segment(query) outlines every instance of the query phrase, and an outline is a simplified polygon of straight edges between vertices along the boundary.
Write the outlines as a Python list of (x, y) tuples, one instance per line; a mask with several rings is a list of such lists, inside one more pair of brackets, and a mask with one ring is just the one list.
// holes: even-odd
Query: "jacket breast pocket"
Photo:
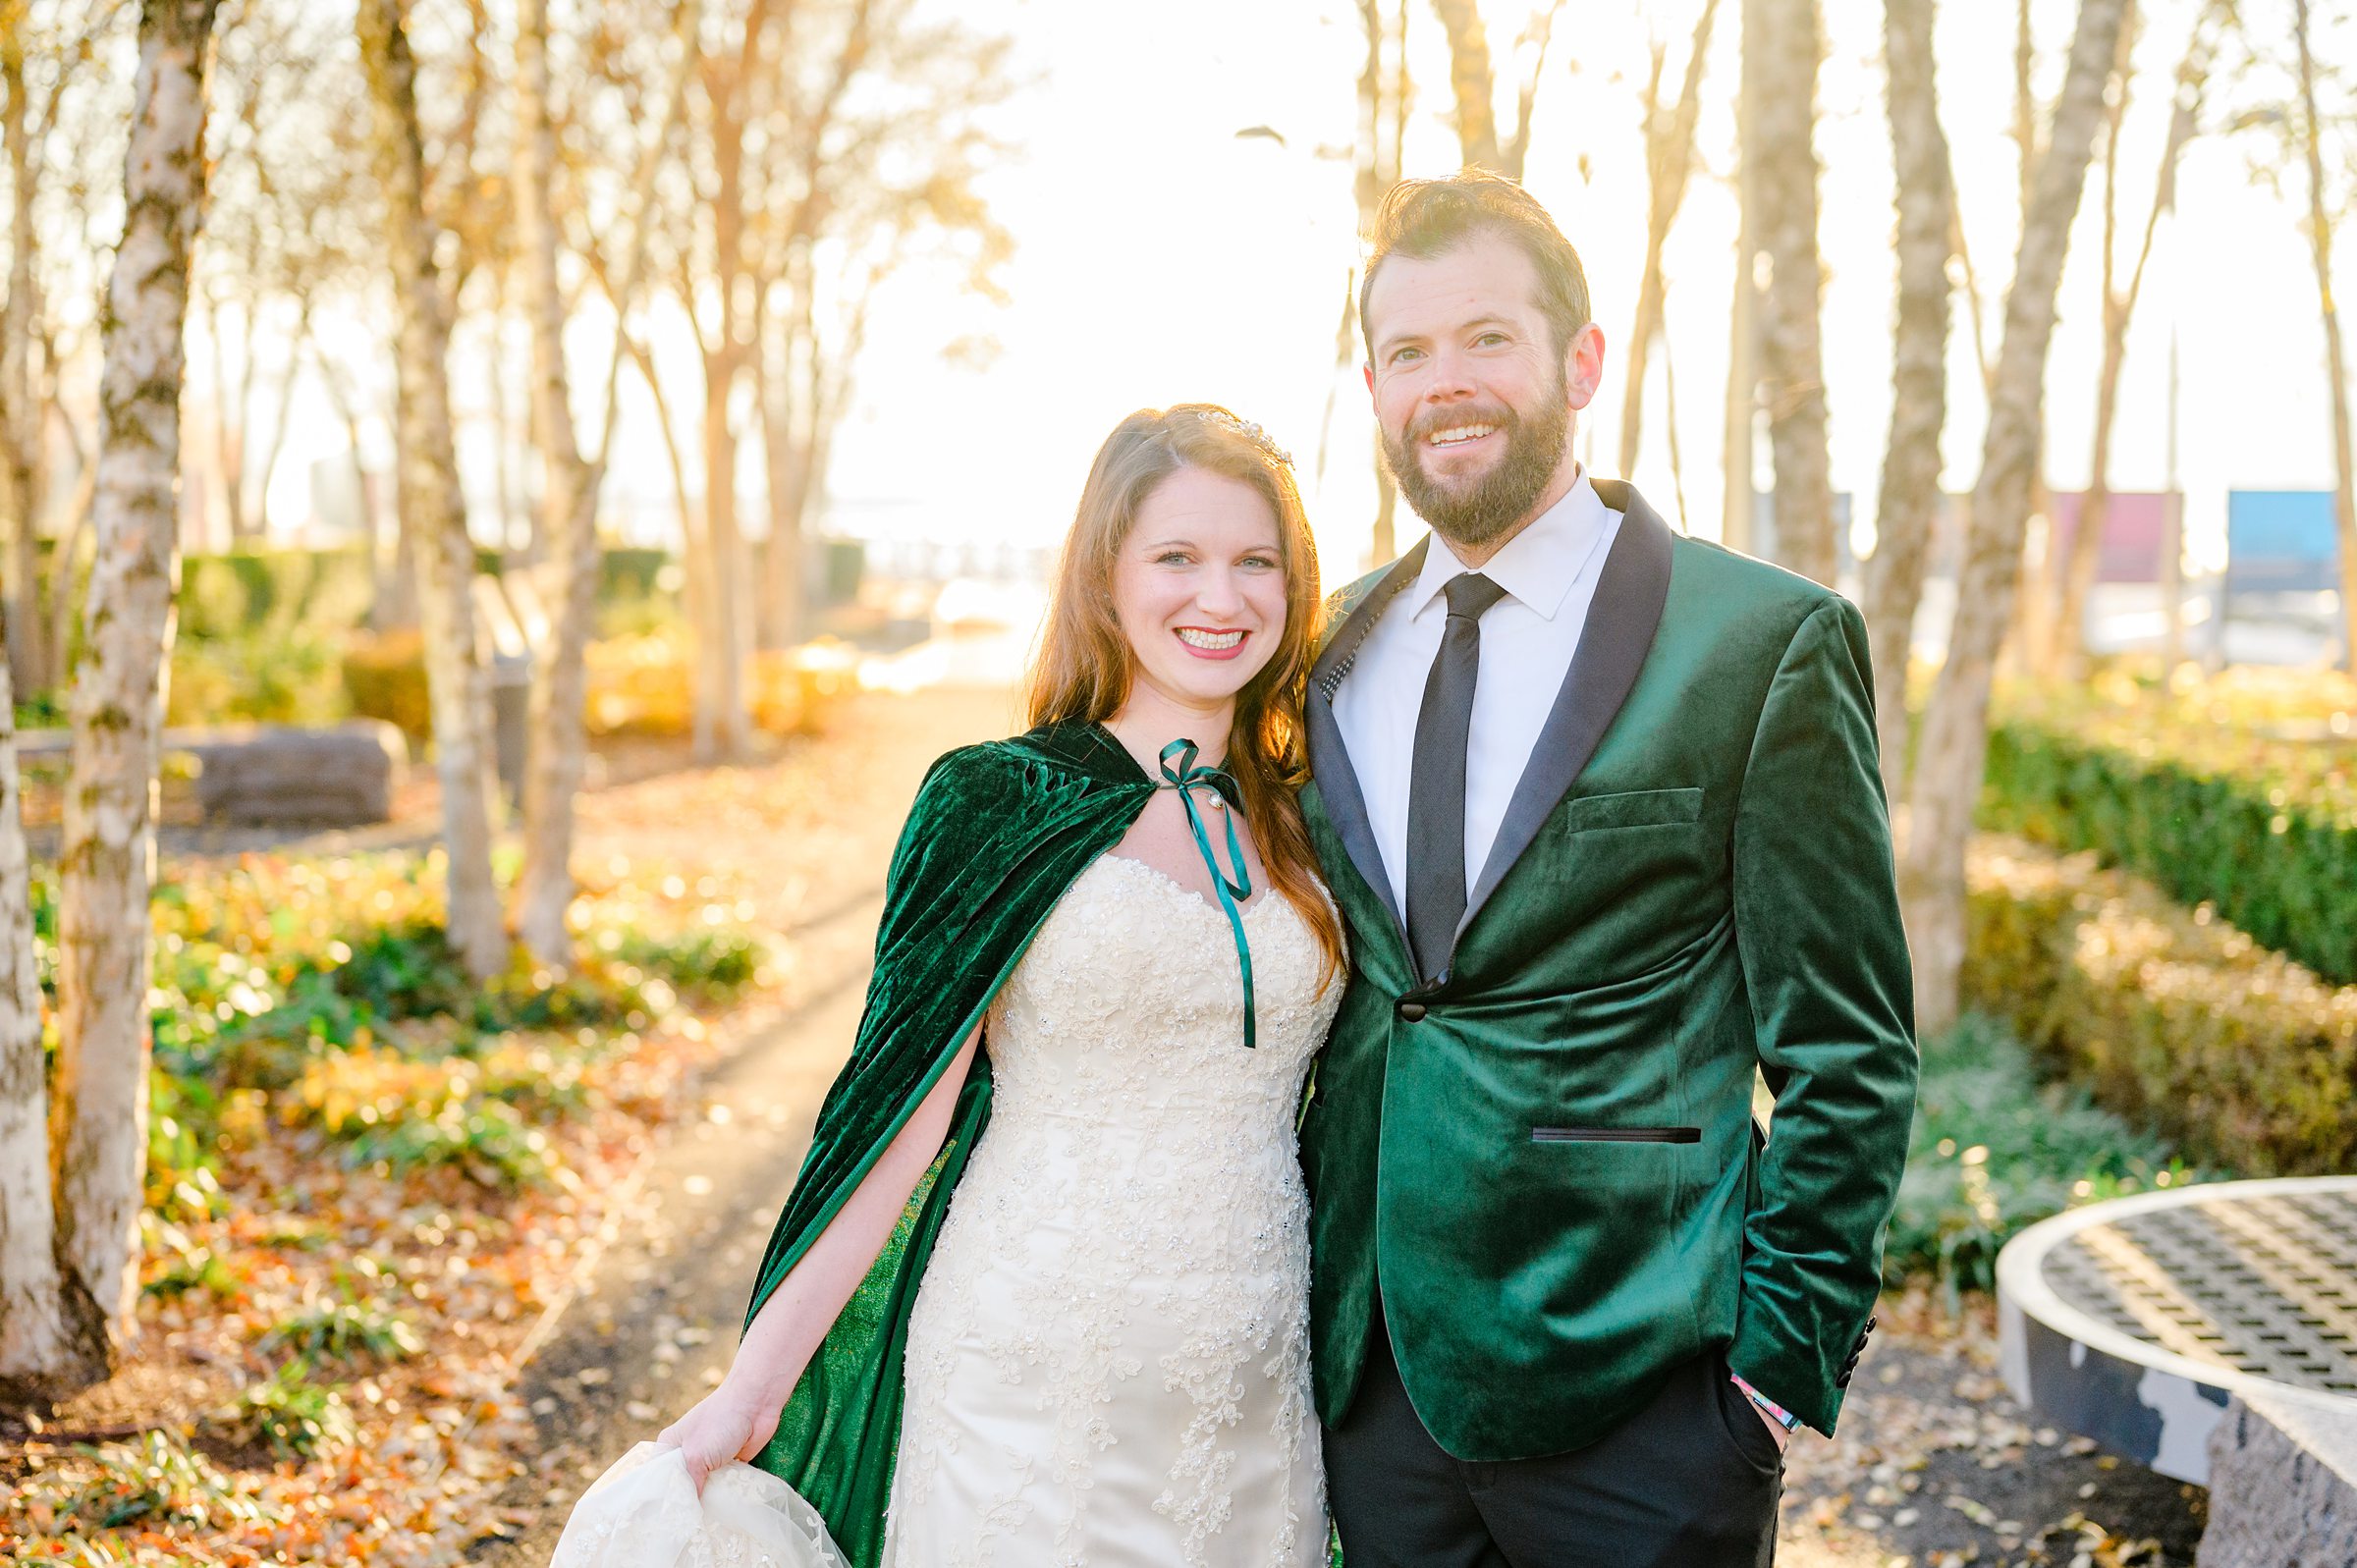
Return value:
[(1551, 852), (1552, 925), (1577, 934), (1580, 945), (1594, 953), (1586, 970), (1590, 983), (1607, 982), (1652, 969), (1693, 942), (1715, 917), (1714, 876), (1703, 817), (1704, 789), (1697, 786), (1597, 794), (1566, 801), (1562, 808)]

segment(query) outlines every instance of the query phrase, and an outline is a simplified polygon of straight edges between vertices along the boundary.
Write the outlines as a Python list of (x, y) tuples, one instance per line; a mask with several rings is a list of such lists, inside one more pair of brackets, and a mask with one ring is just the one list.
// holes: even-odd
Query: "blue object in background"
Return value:
[(2232, 491), (2228, 492), (2226, 593), (2327, 592), (2337, 587), (2337, 551), (2333, 493), (2330, 491)]

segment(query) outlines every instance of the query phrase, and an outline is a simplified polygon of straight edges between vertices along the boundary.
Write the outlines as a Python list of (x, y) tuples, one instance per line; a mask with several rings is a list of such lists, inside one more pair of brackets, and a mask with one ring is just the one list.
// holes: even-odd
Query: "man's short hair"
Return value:
[(1366, 307), (1380, 266), (1395, 253), (1423, 261), (1446, 253), (1480, 234), (1500, 235), (1519, 246), (1531, 262), (1539, 280), (1538, 303), (1552, 330), (1558, 354), (1591, 318), (1588, 287), (1580, 257), (1542, 205), (1517, 184), (1485, 170), (1470, 167), (1447, 178), (1402, 181), (1390, 190), (1379, 209), (1359, 297), (1359, 316), (1370, 361), (1373, 357), (1373, 329)]

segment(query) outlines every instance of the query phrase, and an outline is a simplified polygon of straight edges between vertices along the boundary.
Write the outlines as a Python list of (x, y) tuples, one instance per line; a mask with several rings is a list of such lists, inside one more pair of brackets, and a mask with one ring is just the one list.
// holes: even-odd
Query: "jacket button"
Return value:
[(1423, 1003), (1412, 1000), (1402, 1000), (1397, 1004), (1396, 1013), (1400, 1021), (1411, 1023), (1420, 1021), (1427, 1015), (1427, 1008)]

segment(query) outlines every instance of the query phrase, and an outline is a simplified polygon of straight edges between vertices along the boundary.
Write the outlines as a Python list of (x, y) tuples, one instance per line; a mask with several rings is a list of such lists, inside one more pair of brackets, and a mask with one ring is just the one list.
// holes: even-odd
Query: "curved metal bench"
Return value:
[(2017, 1399), (2061, 1426), (2167, 1476), (2213, 1488), (2201, 1563), (2265, 1564), (2343, 1560), (2319, 1548), (2357, 1550), (2357, 1175), (2224, 1182), (2161, 1191), (2089, 1205), (2032, 1226), (2005, 1247), (1998, 1267), (2001, 1354), (2004, 1379)]

